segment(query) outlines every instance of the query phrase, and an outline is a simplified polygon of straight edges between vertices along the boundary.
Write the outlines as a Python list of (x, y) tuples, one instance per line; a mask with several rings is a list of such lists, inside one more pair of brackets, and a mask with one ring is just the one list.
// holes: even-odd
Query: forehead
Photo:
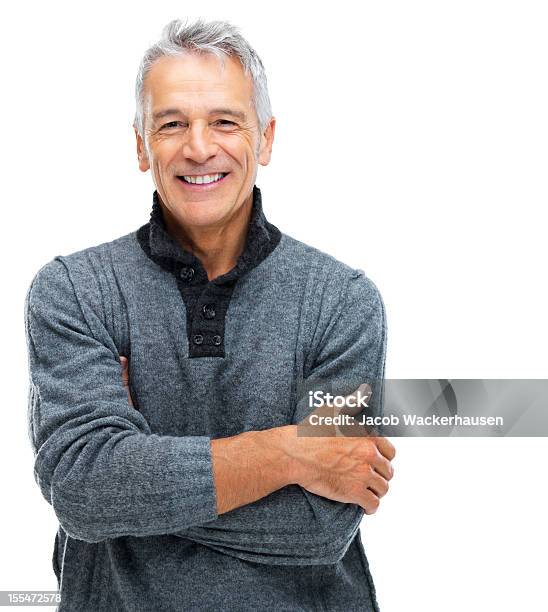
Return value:
[(231, 57), (224, 57), (224, 67), (221, 59), (211, 54), (185, 54), (183, 55), (162, 57), (153, 64), (145, 79), (144, 86), (144, 95), (145, 109), (155, 112), (166, 106), (176, 106), (189, 112), (193, 109), (203, 109), (212, 104), (232, 104), (245, 111), (252, 107), (252, 80), (250, 75), (245, 75), (241, 64), (238, 59)]

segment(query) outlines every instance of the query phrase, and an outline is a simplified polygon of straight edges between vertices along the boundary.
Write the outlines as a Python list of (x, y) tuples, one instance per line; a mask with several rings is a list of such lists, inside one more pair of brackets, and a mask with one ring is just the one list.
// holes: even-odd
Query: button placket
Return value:
[(226, 289), (220, 287), (212, 281), (208, 281), (203, 286), (193, 283), (192, 287), (185, 283), (184, 294), (188, 294), (193, 290), (196, 297), (191, 310), (191, 315), (188, 321), (189, 327), (189, 338), (190, 342), (189, 351), (190, 356), (196, 357), (201, 356), (224, 356), (224, 344), (223, 340), (225, 323), (224, 318), (226, 310), (227, 294)]

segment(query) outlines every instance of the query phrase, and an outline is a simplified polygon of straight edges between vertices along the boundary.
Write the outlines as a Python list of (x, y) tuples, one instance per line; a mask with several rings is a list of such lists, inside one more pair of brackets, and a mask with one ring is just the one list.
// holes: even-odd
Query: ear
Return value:
[(275, 117), (271, 117), (270, 121), (266, 128), (261, 136), (261, 144), (260, 146), (258, 160), (261, 165), (266, 166), (270, 162), (275, 130), (276, 121)]
[(142, 137), (134, 125), (135, 136), (136, 135), (137, 154), (139, 165), (139, 169), (143, 172), (149, 171), (150, 165)]

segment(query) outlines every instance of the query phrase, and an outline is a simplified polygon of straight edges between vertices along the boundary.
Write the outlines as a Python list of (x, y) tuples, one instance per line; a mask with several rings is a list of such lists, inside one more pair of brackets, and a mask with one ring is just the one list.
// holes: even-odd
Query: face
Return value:
[(222, 226), (246, 204), (250, 202), (259, 164), (267, 165), (270, 160), (275, 124), (274, 117), (261, 134), (252, 100), (252, 78), (245, 75), (239, 61), (231, 57), (225, 58), (225, 67), (215, 55), (188, 55), (164, 57), (156, 61), (147, 75), (144, 85), (144, 138), (136, 131), (139, 166), (144, 173), (151, 168), (154, 184), (170, 218), (186, 227)]

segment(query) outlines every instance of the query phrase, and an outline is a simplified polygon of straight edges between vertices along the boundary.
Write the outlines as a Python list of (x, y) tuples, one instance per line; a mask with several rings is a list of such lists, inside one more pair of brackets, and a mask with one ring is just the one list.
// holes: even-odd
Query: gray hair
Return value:
[(234, 57), (239, 59), (246, 76), (251, 74), (253, 85), (253, 101), (261, 133), (267, 126), (272, 114), (266, 76), (262, 62), (259, 56), (240, 33), (237, 27), (225, 21), (212, 21), (206, 22), (201, 19), (189, 24), (175, 18), (163, 28), (161, 39), (147, 50), (140, 64), (136, 80), (135, 90), (136, 108), (134, 125), (140, 135), (144, 134), (143, 92), (145, 79), (154, 62), (162, 57), (193, 53), (201, 54), (210, 53), (218, 57), (224, 65), (224, 57)]

